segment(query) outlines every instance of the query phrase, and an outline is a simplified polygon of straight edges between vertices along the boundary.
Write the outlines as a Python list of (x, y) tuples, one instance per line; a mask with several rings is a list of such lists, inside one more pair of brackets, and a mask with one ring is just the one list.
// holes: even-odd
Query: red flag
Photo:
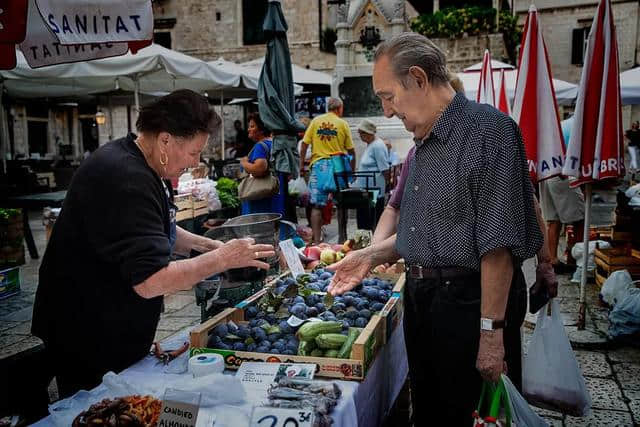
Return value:
[(0, 43), (0, 70), (10, 70), (15, 68), (17, 63), (16, 52), (15, 44), (8, 44)]
[(521, 130), (525, 146), (530, 175), (534, 182), (540, 181), (561, 174), (565, 155), (565, 146), (560, 124), (554, 88), (546, 48), (539, 23), (536, 7), (531, 5), (525, 24), (521, 46), (521, 54), (513, 105), (513, 118), (518, 123)]
[(485, 103), (495, 107), (496, 106), (495, 97), (495, 91), (493, 81), (493, 74), (491, 64), (491, 58), (489, 50), (485, 50), (477, 94), (476, 98), (476, 102), (481, 103)]
[[(0, 0), (0, 43), (6, 44), (10, 43), (15, 44), (21, 43), (26, 37), (27, 20), (28, 0)], [(5, 62), (4, 56), (0, 61)]]
[(139, 50), (151, 45), (152, 44), (152, 40), (140, 40), (142, 41), (138, 41), (128, 42), (128, 47), (132, 54), (136, 54)]
[(504, 69), (500, 69), (500, 81), (498, 89), (498, 109), (507, 115), (511, 115), (511, 109), (509, 101), (507, 96)]
[(624, 175), (623, 135), (621, 121), (621, 104), (617, 42), (610, 0), (601, 0), (590, 31), (585, 60), (580, 83), (573, 124), (566, 161), (563, 170), (564, 174), (578, 178), (571, 184), (575, 186), (607, 178), (617, 178)]

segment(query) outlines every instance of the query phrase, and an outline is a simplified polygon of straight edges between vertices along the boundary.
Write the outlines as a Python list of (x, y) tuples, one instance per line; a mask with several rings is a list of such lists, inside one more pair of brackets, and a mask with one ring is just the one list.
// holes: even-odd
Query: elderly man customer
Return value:
[(431, 41), (415, 33), (403, 33), (379, 45), (374, 58), (373, 85), (387, 117), (397, 116), (415, 137), (416, 148), (402, 197), (396, 234), (363, 250), (353, 252), (331, 268), (336, 271), (330, 290), (334, 294), (342, 293), (356, 286), (373, 266), (403, 257), (407, 266), (404, 326), (410, 372), (415, 425), (464, 425), (471, 421), (471, 414), (478, 401), (482, 379), (497, 380), (505, 368), (517, 386), (521, 383), (520, 329), (526, 307), (526, 289), (520, 266), (522, 261), (535, 255), (544, 243), (536, 213), (533, 188), (528, 173), (523, 143), (518, 127), (510, 118), (491, 107), (474, 103), (454, 91), (448, 81), (445, 56)]
[(346, 121), (341, 118), (344, 110), (342, 101), (338, 98), (330, 98), (327, 106), (328, 112), (314, 118), (306, 130), (300, 150), (300, 173), (305, 174), (304, 163), (308, 147), (311, 146), (312, 152), (309, 183), (310, 193), (310, 202), (312, 204), (311, 223), (314, 244), (322, 241), (322, 208), (327, 204), (335, 190), (334, 173), (338, 167), (345, 167), (355, 171), (355, 152), (349, 126)]

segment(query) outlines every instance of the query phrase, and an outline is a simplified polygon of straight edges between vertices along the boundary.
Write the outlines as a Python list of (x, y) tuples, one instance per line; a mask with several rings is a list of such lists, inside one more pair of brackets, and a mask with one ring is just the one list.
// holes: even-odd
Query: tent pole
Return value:
[(6, 156), (9, 143), (8, 137), (8, 133), (6, 130), (7, 124), (5, 119), (6, 115), (2, 104), (3, 90), (4, 84), (2, 80), (0, 80), (0, 140), (1, 148), (0, 152), (2, 156), (3, 173), (7, 173)]
[(140, 109), (139, 96), (139, 81), (138, 76), (135, 76), (134, 81), (134, 94), (135, 108), (136, 114), (139, 114)]
[(583, 243), (584, 247), (583, 251), (582, 270), (580, 289), (580, 299), (578, 325), (578, 330), (584, 330), (586, 321), (586, 289), (589, 249), (590, 227), (591, 213), (592, 191), (592, 185), (588, 182), (584, 187), (585, 191), (584, 193), (585, 199), (585, 211), (584, 228)]
[(221, 144), (222, 150), (221, 157), (222, 155), (222, 160), (226, 160), (225, 149), (225, 134), (224, 113), (224, 98), (223, 89), (221, 89), (220, 96), (220, 104), (221, 126)]

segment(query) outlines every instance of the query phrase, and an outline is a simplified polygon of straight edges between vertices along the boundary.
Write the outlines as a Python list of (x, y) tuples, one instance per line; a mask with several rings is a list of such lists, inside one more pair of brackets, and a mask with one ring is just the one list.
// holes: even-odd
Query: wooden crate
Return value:
[(236, 370), (244, 361), (259, 362), (288, 363), (312, 363), (317, 365), (316, 376), (362, 381), (365, 377), (367, 371), (378, 352), (383, 345), (384, 338), (383, 321), (381, 317), (374, 314), (369, 322), (353, 345), (350, 359), (344, 359), (287, 355), (228, 350), (211, 349), (206, 347), (210, 332), (220, 323), (231, 321), (239, 325), (249, 323), (244, 319), (244, 310), (236, 308), (229, 308), (195, 328), (190, 332), (191, 355), (206, 353), (218, 353), (224, 358), (226, 368)]
[(203, 207), (205, 208), (195, 209), (193, 211), (193, 216), (194, 218), (199, 217), (203, 215), (208, 215), (209, 213), (209, 211), (207, 207)]
[(208, 209), (208, 200), (207, 198), (201, 199), (194, 198), (193, 203), (193, 209), (195, 210), (204, 209)]
[(615, 247), (604, 249), (596, 249), (594, 253), (596, 266), (595, 279), (597, 285), (601, 286), (612, 272), (622, 270), (627, 270), (634, 279), (640, 279), (640, 259), (633, 257), (630, 247)]
[(631, 252), (632, 257), (637, 258), (635, 259), (640, 259), (640, 248), (633, 248), (632, 247)]
[(182, 195), (176, 195), (174, 198), (174, 203), (177, 207), (178, 211), (176, 213), (176, 221), (180, 222), (194, 217), (193, 204), (193, 197), (189, 194), (184, 194)]

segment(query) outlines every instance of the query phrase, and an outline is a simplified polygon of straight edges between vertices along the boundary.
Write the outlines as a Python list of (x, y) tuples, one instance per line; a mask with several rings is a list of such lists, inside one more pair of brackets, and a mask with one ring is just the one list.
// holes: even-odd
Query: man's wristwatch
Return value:
[(481, 318), (480, 321), (481, 330), (486, 331), (493, 331), (499, 329), (503, 329), (505, 326), (505, 320), (496, 320), (488, 318)]

